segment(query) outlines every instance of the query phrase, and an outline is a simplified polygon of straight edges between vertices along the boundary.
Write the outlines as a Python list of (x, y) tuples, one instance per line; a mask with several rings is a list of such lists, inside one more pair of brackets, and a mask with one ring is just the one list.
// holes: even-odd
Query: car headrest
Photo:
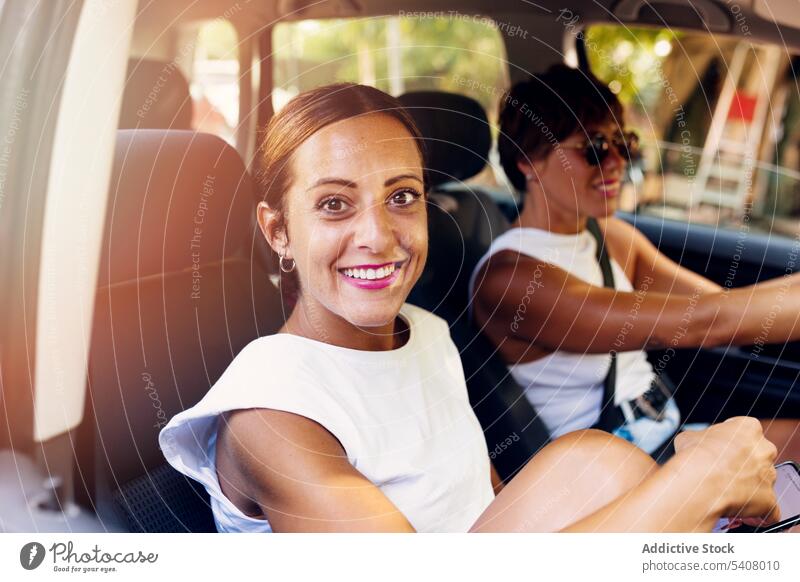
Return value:
[(425, 140), (429, 178), (431, 188), (453, 180), (466, 180), (479, 173), (486, 165), (491, 143), (491, 135), (486, 113), (480, 103), (469, 97), (458, 94), (434, 91), (408, 92), (400, 96), (399, 100), (416, 122)]
[(199, 267), (235, 255), (250, 237), (252, 226), (250, 215), (256, 211), (252, 182), (238, 153), (228, 144), (214, 135), (178, 130), (119, 130), (117, 136), (115, 156), (108, 203), (106, 226), (98, 284), (102, 286), (142, 277), (185, 270), (202, 271)]
[(129, 59), (120, 116), (119, 129), (191, 129), (193, 106), (188, 82), (175, 63), (148, 59)]

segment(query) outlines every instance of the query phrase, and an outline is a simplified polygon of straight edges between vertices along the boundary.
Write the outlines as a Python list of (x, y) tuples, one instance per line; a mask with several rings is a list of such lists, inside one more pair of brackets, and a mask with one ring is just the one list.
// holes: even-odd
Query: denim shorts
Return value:
[(664, 417), (660, 422), (647, 417), (643, 417), (627, 422), (613, 432), (614, 435), (629, 441), (649, 454), (651, 454), (667, 441), (680, 428), (681, 415), (677, 405), (671, 397), (664, 407)]

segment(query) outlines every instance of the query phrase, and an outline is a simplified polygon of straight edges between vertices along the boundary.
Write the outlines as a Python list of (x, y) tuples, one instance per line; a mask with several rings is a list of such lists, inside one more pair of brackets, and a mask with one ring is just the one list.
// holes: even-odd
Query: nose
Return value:
[(380, 254), (392, 248), (395, 242), (394, 224), (384, 204), (377, 203), (370, 206), (357, 214), (352, 223), (354, 244), (360, 249), (364, 249), (376, 254)]
[(611, 142), (608, 155), (604, 161), (603, 166), (603, 170), (607, 172), (618, 169), (623, 172), (628, 161), (626, 152), (613, 142)]

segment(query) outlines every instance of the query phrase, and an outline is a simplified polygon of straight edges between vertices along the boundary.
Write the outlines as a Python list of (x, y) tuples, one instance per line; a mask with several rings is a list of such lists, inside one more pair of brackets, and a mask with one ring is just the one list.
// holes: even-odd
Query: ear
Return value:
[(549, 155), (543, 159), (532, 161), (528, 157), (517, 159), (517, 167), (521, 173), (525, 176), (526, 183), (539, 183), (541, 174), (546, 168)]
[(268, 206), (266, 202), (262, 201), (257, 205), (257, 217), (258, 223), (264, 237), (273, 250), (280, 256), (290, 258), (289, 253), (287, 232), (285, 228), (280, 225), (279, 217), (277, 212)]

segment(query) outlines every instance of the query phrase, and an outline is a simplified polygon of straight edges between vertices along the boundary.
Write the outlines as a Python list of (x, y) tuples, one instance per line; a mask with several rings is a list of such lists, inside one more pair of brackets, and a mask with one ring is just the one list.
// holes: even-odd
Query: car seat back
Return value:
[(190, 129), (193, 115), (193, 103), (191, 98), (189, 84), (176, 63), (150, 59), (131, 59), (128, 63), (126, 79), (120, 113), (119, 129)]
[(248, 260), (253, 240), (251, 214), (255, 212), (252, 183), (236, 151), (216, 136), (188, 131), (129, 130), (118, 133), (95, 310), (89, 366), (89, 389), (82, 438), (86, 454), (79, 462), (88, 500), (95, 506), (99, 517), (130, 531), (216, 531), (204, 489), (168, 466), (158, 446), (157, 435), (172, 416), (198, 402), (244, 346), (257, 337), (276, 332), (283, 321), (279, 295), (260, 264)]
[(404, 94), (399, 98), (420, 128), (426, 151), (426, 172), (429, 182), (429, 253), (425, 268), (408, 300), (436, 313), (448, 321), (452, 338), (459, 349), (466, 376), (470, 401), (483, 429), (492, 460), (502, 478), (509, 479), (549, 440), (549, 433), (493, 346), (476, 328), (469, 318), (468, 301), (468, 285), (472, 270), (488, 249), (493, 239), (509, 228), (508, 219), (487, 193), (463, 182), (480, 173), (486, 164), (491, 143), (491, 134), (486, 113), (478, 102), (466, 96), (442, 92), (427, 91)]

